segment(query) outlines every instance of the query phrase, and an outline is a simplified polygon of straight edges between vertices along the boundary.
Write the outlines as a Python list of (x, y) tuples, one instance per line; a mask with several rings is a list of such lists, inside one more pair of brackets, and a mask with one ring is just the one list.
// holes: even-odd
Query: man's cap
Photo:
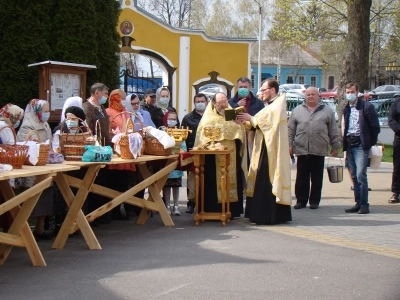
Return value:
[(156, 90), (152, 88), (148, 88), (145, 93), (145, 96), (155, 96), (156, 94)]

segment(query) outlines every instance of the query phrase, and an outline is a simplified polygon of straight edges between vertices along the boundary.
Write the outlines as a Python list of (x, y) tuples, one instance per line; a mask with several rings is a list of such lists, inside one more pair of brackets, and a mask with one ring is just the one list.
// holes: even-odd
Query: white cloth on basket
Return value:
[[(135, 159), (136, 158), (141, 155), (140, 154), (141, 149), (143, 144), (143, 140), (141, 135), (139, 133), (135, 132), (136, 133), (129, 133), (128, 135), (129, 149)], [(121, 154), (120, 141), (121, 137), (124, 134), (120, 133), (115, 135), (112, 139), (112, 144), (113, 142), (115, 146), (115, 150), (119, 155)]]
[(49, 140), (43, 143), (38, 143), (34, 141), (29, 141), (31, 140), (24, 142), (17, 142), (18, 145), (24, 145), (29, 146), (28, 153), (29, 158), (28, 158), (30, 163), (33, 165), (35, 165), (37, 164), (39, 155), (40, 147), (41, 144), (49, 144)]
[(163, 145), (164, 149), (171, 148), (175, 146), (175, 142), (174, 138), (168, 135), (167, 132), (160, 130), (157, 129), (150, 126), (146, 127), (145, 126), (144, 130), (148, 135), (148, 136), (156, 138), (159, 142)]

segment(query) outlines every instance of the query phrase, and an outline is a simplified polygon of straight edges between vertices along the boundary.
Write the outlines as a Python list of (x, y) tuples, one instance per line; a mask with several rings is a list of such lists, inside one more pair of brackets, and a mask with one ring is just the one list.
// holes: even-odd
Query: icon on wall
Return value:
[(128, 35), (132, 34), (132, 33), (134, 29), (134, 28), (133, 24), (129, 21), (125, 21), (121, 22), (120, 26), (120, 30), (123, 35)]

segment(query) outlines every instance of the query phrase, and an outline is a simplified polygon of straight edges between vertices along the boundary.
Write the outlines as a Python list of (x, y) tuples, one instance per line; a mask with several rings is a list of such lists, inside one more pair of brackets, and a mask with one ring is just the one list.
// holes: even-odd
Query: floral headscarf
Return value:
[(29, 103), (26, 108), (25, 113), (31, 113), (36, 115), (41, 123), (43, 123), (42, 118), (42, 110), (44, 105), (49, 103), (47, 102), (49, 101), (38, 99), (32, 99)]
[(109, 107), (118, 111), (119, 112), (120, 112), (124, 111), (124, 107), (121, 102), (121, 98), (124, 97), (125, 97), (125, 92), (121, 90), (117, 89), (118, 90), (114, 90), (110, 93), (109, 100)]
[(16, 105), (14, 105), (10, 103), (9, 103), (0, 109), (0, 115), (1, 117), (9, 119), (13, 126), (17, 121), (20, 121), (23, 117), (24, 113), (23, 109)]

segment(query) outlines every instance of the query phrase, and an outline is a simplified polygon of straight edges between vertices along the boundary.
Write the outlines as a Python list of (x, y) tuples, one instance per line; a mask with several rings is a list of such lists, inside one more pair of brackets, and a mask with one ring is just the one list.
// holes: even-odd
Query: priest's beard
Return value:
[(225, 110), (224, 109), (220, 110), (216, 109), (219, 114), (224, 117), (225, 115)]

